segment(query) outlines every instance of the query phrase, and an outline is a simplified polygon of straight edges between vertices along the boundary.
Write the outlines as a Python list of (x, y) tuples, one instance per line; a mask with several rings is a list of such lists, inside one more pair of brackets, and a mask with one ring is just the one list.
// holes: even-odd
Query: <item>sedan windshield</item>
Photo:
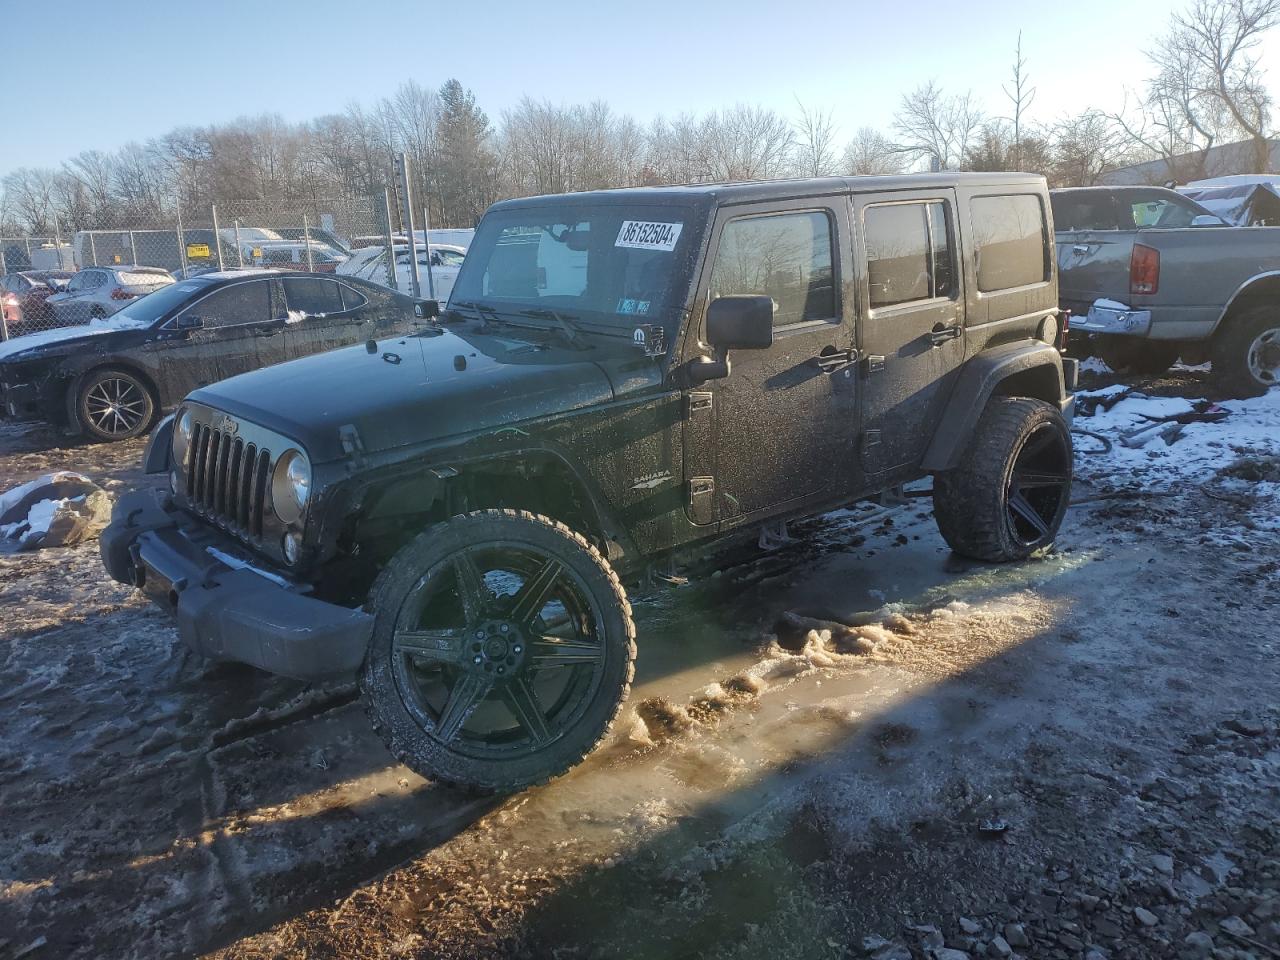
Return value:
[(696, 246), (700, 229), (692, 209), (682, 207), (611, 204), (569, 204), (506, 210), (486, 215), (468, 250), (449, 303), (454, 308), (482, 308), (491, 315), (524, 317), (564, 325), (557, 317), (629, 333), (638, 323), (666, 323), (683, 301), (689, 286), (688, 251)]

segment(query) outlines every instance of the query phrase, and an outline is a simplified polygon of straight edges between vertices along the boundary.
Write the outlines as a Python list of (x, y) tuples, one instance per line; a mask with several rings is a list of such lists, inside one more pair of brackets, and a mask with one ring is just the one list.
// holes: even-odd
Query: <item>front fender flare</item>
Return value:
[(922, 461), (922, 468), (928, 472), (948, 471), (957, 465), (975, 430), (978, 420), (991, 397), (999, 392), (1000, 384), (1012, 377), (1032, 371), (1043, 371), (1044, 386), (1030, 395), (1059, 406), (1068, 398), (1061, 356), (1050, 344), (1022, 342), (989, 348), (967, 362)]

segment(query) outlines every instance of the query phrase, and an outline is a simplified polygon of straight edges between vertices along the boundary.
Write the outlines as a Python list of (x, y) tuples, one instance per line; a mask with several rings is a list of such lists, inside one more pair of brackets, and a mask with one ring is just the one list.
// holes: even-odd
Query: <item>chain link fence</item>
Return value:
[(0, 236), (0, 340), (54, 328), (102, 321), (122, 310), (137, 298), (176, 281), (212, 271), (257, 268), (351, 274), (404, 290), (406, 277), (393, 266), (406, 241), (398, 227), (398, 206), (384, 192), (374, 196), (333, 199), (251, 200), (115, 218), (117, 222), (42, 236)]

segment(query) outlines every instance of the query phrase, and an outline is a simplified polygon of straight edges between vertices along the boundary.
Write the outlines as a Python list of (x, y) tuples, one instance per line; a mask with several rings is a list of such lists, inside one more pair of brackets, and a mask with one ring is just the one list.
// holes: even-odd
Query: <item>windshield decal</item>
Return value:
[(683, 223), (673, 223), (624, 220), (621, 225), (615, 244), (616, 247), (641, 249), (670, 252), (674, 249), (683, 227)]
[(650, 307), (650, 300), (639, 300), (631, 298), (621, 298), (618, 303), (616, 313), (622, 315), (648, 315)]

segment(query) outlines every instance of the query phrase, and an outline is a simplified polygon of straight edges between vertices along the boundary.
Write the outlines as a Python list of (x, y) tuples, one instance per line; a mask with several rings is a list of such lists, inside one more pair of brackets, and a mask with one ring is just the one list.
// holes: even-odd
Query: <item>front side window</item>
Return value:
[(731, 221), (724, 227), (711, 274), (710, 293), (712, 298), (731, 295), (767, 295), (774, 301), (774, 326), (814, 320), (829, 320), (838, 316), (834, 278), (831, 219), (826, 212), (804, 212), (745, 217)]
[(1078, 231), (1115, 230), (1119, 227), (1110, 193), (1103, 191), (1088, 191), (1081, 193), (1050, 194), (1055, 231)]
[(631, 333), (637, 323), (674, 323), (677, 315), (672, 311), (687, 298), (690, 269), (688, 250), (696, 247), (702, 228), (693, 209), (684, 206), (617, 203), (567, 203), (499, 211), (485, 216), (466, 255), (449, 302), (462, 309), (479, 304), (486, 309), (533, 324), (554, 323), (547, 311), (598, 327)]
[(980, 291), (989, 292), (1014, 288), (1046, 281), (1049, 277), (1048, 249), (1044, 213), (1040, 198), (1030, 194), (1018, 195), (975, 197), (970, 204), (976, 249), (978, 286)]
[(270, 282), (266, 280), (243, 283), (237, 283), (223, 289), (216, 291), (194, 305), (190, 312), (202, 318), (207, 327), (220, 327), (267, 322), (270, 318), (269, 307), (269, 296)]
[(949, 209), (941, 200), (873, 205), (866, 208), (863, 217), (867, 257), (867, 270), (870, 305), (872, 309), (943, 297), (948, 298), (955, 295), (955, 269)]
[(287, 308), (291, 315), (316, 316), (340, 312), (344, 309), (338, 282), (331, 280), (304, 276), (283, 278), (282, 282), (285, 293)]

